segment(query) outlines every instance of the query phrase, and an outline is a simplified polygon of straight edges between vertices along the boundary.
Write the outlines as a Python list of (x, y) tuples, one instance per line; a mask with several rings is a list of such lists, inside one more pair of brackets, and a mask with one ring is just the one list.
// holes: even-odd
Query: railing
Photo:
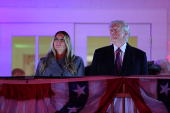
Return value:
[[(72, 98), (71, 96), (78, 98), (82, 98), (84, 95), (87, 100), (83, 100), (84, 106), (73, 107), (75, 111), (78, 110), (86, 112), (87, 111), (90, 113), (96, 112), (99, 113), (105, 113), (110, 103), (111, 103), (111, 112), (114, 112), (113, 98), (123, 98), (122, 105), (122, 113), (127, 112), (125, 108), (126, 108), (125, 103), (125, 98), (132, 98), (134, 101), (134, 113), (136, 113), (138, 108), (138, 112), (145, 112), (150, 113), (155, 111), (159, 113), (163, 112), (164, 113), (168, 113), (169, 108), (166, 108), (162, 100), (158, 100), (152, 90), (151, 95), (145, 95), (149, 93), (144, 89), (154, 85), (155, 89), (157, 87), (158, 79), (164, 84), (159, 85), (159, 89), (163, 91), (163, 87), (167, 86), (166, 84), (170, 84), (170, 75), (160, 76), (152, 75), (154, 76), (147, 76), (141, 75), (143, 76), (128, 76), (124, 77), (112, 76), (102, 76), (80, 77), (71, 77), (67, 78), (61, 77), (58, 78), (46, 77), (39, 78), (35, 77), (4, 78), (0, 78), (0, 99), (1, 97), (0, 106), (0, 112), (10, 112), (18, 113), (19, 110), (27, 112), (27, 110), (34, 112), (36, 111), (39, 112), (46, 113), (54, 107), (54, 111), (61, 110), (63, 106), (68, 108), (68, 110), (73, 110), (69, 105), (75, 104), (72, 102), (80, 102), (78, 100), (74, 101), (74, 99), (69, 100), (68, 98)], [(71, 93), (68, 89), (70, 85), (74, 85), (77, 89), (70, 90), (75, 94), (69, 95)], [(66, 97), (66, 103), (59, 103), (60, 98), (64, 99), (63, 96)], [(165, 92), (160, 93), (165, 97), (170, 96)], [(140, 86), (146, 94), (141, 93)], [(30, 109), (31, 106), (39, 106), (34, 108)], [(145, 98), (144, 96), (148, 96), (150, 98)], [(162, 107), (157, 108), (158, 105)], [(79, 83), (83, 83), (80, 86)], [(25, 93), (28, 96), (24, 96)], [(78, 97), (74, 96), (78, 94)], [(146, 103), (150, 101), (152, 103)], [(147, 82), (148, 85), (144, 84)], [(122, 84), (122, 89), (120, 88)], [(75, 105), (80, 105), (76, 103)], [(62, 107), (57, 107), (62, 105)], [(42, 107), (43, 104), (44, 110)], [(161, 109), (161, 112), (158, 110)], [(159, 103), (157, 104), (157, 100)], [(148, 105), (152, 104), (152, 106)], [(79, 87), (79, 92), (78, 90)]]

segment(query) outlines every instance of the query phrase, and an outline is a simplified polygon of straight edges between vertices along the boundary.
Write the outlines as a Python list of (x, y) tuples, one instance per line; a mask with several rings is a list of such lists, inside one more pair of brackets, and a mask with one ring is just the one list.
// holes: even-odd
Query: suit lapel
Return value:
[(116, 72), (113, 70), (115, 70), (114, 59), (114, 48), (112, 44), (111, 46), (109, 46), (108, 50), (105, 55), (105, 59), (107, 62), (107, 64), (110, 70), (111, 74), (112, 75), (116, 75)]
[[(53, 58), (52, 58), (50, 62), (50, 65), (55, 68), (57, 68), (62, 72), (63, 72), (56, 60)], [(60, 58), (60, 60), (61, 60), (61, 59)]]
[(127, 69), (129, 65), (132, 61), (135, 61), (133, 60), (135, 55), (132, 47), (127, 43), (127, 44), (124, 57), (122, 65), (121, 70), (119, 74), (120, 75), (122, 71), (123, 70)]

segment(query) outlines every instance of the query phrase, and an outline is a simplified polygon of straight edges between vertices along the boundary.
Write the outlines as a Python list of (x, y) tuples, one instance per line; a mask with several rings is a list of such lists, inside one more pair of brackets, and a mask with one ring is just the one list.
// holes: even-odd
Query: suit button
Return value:
[(61, 76), (63, 76), (63, 73), (61, 73)]

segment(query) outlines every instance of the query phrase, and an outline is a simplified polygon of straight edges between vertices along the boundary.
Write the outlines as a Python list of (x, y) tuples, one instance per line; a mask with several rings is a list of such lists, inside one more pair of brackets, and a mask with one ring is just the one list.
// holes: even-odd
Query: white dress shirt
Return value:
[[(122, 64), (123, 60), (126, 48), (127, 43), (125, 41), (124, 45), (123, 45), (120, 47), (121, 51), (121, 62)], [(116, 56), (117, 52), (116, 50), (119, 48), (115, 45), (114, 46), (114, 60), (116, 60)]]

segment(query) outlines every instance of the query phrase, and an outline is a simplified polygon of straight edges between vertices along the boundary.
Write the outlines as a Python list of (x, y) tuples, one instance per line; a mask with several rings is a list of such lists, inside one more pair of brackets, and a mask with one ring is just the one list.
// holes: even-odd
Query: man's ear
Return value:
[(129, 33), (125, 32), (123, 38), (126, 38), (128, 34)]

